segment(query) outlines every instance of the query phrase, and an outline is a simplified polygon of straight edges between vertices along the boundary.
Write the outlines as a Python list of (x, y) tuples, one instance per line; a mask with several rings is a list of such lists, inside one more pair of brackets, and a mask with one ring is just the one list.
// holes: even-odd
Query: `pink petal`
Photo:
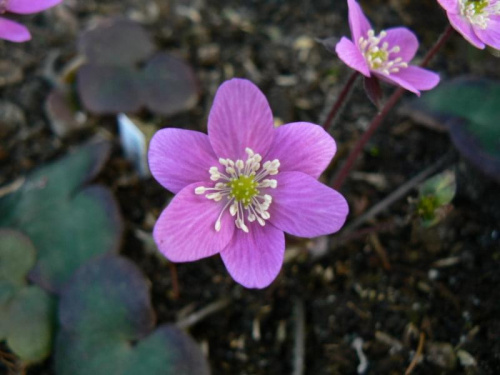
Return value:
[(315, 178), (319, 177), (329, 164), (333, 157), (336, 151), (336, 144), (334, 140), (321, 126), (309, 123), (302, 122), (298, 123), (292, 123), (278, 127), (275, 131), (275, 137), (269, 152), (263, 160), (272, 160), (276, 159), (280, 160), (279, 171), (297, 171), (305, 173)]
[(234, 221), (227, 210), (222, 217), (220, 232), (215, 231), (215, 224), (225, 202), (216, 202), (208, 199), (203, 195), (196, 195), (194, 191), (196, 187), (204, 185), (203, 183), (196, 183), (187, 186), (176, 195), (167, 207), (161, 214), (154, 227), (153, 236), (158, 247), (165, 257), (174, 262), (188, 262), (211, 256), (218, 253), (227, 246), (233, 235), (235, 227)]
[(40, 12), (47, 9), (59, 4), (63, 1), (61, 0), (9, 0), (8, 3), (7, 9), (9, 12), (21, 14), (28, 14)]
[(284, 234), (282, 230), (277, 229), (273, 225), (267, 224), (263, 227), (255, 222), (249, 225), (249, 233), (246, 233), (241, 230), (237, 229), (231, 241), (228, 245), (221, 253), (222, 259), (229, 273), (235, 281), (248, 288), (266, 288), (278, 275), (283, 263), (285, 246)]
[(400, 46), (400, 53), (391, 53), (390, 58), (392, 59), (400, 57), (406, 62), (411, 61), (414, 57), (417, 51), (419, 44), (418, 40), (414, 33), (408, 29), (404, 27), (399, 27), (395, 28), (386, 29), (387, 35), (381, 42), (387, 42), (389, 45), (389, 50), (394, 46)]
[(478, 38), (474, 31), (471, 24), (463, 17), (458, 14), (447, 13), (448, 17), (451, 24), (466, 40), (476, 47), (481, 49), (485, 49), (485, 44)]
[(4, 39), (13, 42), (24, 42), (30, 40), (31, 36), (29, 30), (24, 26), (16, 22), (11, 21), (7, 19), (0, 17), (0, 39)]
[(273, 115), (267, 100), (261, 91), (250, 81), (243, 79), (231, 79), (220, 86), (216, 94), (208, 119), (208, 133), (213, 149), (218, 157), (246, 160), (245, 148), (250, 147), (254, 152), (263, 156), (267, 153), (274, 137)]
[(337, 232), (344, 224), (349, 210), (345, 198), (339, 193), (316, 180), (310, 176), (300, 172), (283, 172), (273, 177), (279, 181), (276, 189), (270, 190), (273, 199), (269, 209), (271, 223), (278, 228), (293, 235), (308, 238)]
[(448, 12), (450, 12), (456, 14), (460, 12), (458, 0), (438, 0), (439, 4)]
[(167, 128), (159, 131), (155, 134), (150, 143), (148, 154), (149, 165), (152, 173), (156, 180), (166, 188), (176, 194), (185, 187), (190, 184), (201, 181), (209, 181), (210, 177), (209, 168), (212, 166), (220, 166), (211, 146), (207, 135), (199, 132), (181, 129)]
[(439, 83), (440, 79), (439, 75), (429, 70), (414, 66), (409, 66), (408, 68), (402, 69), (397, 73), (393, 73), (389, 76), (383, 75), (384, 79), (388, 81), (396, 84), (420, 96), (420, 90), (429, 90), (435, 87)]
[(364, 76), (370, 77), (370, 71), (366, 61), (364, 57), (356, 45), (354, 45), (352, 41), (344, 37), (340, 41), (336, 46), (336, 52), (340, 59), (350, 67), (355, 70), (360, 71)]
[(491, 17), (488, 22), (488, 26), (486, 29), (474, 28), (475, 33), (479, 39), (487, 45), (496, 49), (500, 49), (500, 20)]
[(366, 37), (367, 33), (371, 28), (371, 26), (368, 20), (364, 14), (359, 4), (354, 0), (348, 0), (348, 16), (351, 33), (353, 41), (357, 45), (361, 36)]

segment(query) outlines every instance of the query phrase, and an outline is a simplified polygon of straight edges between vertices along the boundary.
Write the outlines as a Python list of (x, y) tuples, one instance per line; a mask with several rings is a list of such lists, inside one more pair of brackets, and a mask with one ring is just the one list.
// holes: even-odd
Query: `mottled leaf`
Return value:
[(130, 67), (121, 67), (91, 64), (87, 64), (80, 68), (77, 75), (77, 86), (79, 95), (84, 107), (89, 111), (98, 114), (115, 114), (121, 112), (135, 112), (141, 108), (142, 102), (140, 84), (138, 74), (134, 68)]
[(207, 364), (195, 342), (183, 332), (174, 327), (162, 326), (153, 331), (154, 317), (149, 294), (149, 283), (133, 263), (119, 256), (107, 255), (90, 261), (77, 272), (62, 293), (59, 309), (59, 316), (61, 329), (57, 339), (55, 356), (56, 370), (59, 375), (134, 375), (138, 374), (159, 375), (203, 375), (209, 373)]
[(29, 175), (21, 188), (9, 195), (0, 198), (0, 226), (18, 229), (28, 236), (38, 252), (36, 265), (30, 274), (31, 279), (48, 290), (57, 291), (81, 265), (94, 256), (117, 250), (122, 232), (122, 223), (117, 206), (110, 191), (98, 185), (83, 188), (79, 187), (90, 180), (102, 166), (110, 151), (109, 144), (104, 142), (97, 142), (84, 147), (60, 160), (37, 170)]
[(131, 66), (146, 59), (153, 53), (155, 48), (151, 39), (145, 30), (137, 22), (122, 18), (102, 20), (94, 28), (83, 33), (79, 40), (79, 47), (80, 53), (84, 55), (89, 62), (96, 64), (122, 66)]
[(143, 72), (142, 85), (144, 100), (147, 107), (153, 112), (164, 115), (172, 115), (193, 108), (196, 104), (198, 100), (198, 84), (194, 73), (190, 65), (183, 61), (167, 53), (157, 53), (147, 64)]

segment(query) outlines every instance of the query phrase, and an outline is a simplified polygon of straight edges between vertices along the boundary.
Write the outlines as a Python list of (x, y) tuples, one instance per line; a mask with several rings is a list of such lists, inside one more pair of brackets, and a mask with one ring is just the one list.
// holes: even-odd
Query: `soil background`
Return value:
[[(266, 290), (247, 290), (232, 282), (218, 256), (189, 264), (168, 265), (138, 233), (150, 233), (155, 220), (172, 195), (152, 179), (141, 180), (122, 154), (114, 117), (88, 115), (87, 127), (61, 139), (54, 132), (42, 105), (54, 84), (55, 73), (77, 55), (77, 34), (101, 17), (124, 16), (140, 21), (151, 34), (159, 48), (176, 54), (192, 64), (200, 83), (201, 100), (193, 110), (167, 119), (144, 111), (135, 116), (160, 128), (170, 126), (206, 131), (206, 118), (218, 84), (233, 76), (252, 79), (268, 97), (278, 122), (308, 121), (321, 124), (351, 71), (333, 54), (327, 51), (316, 39), (349, 35), (346, 1), (323, 0), (185, 1), (151, 0), (65, 0), (65, 5), (37, 15), (21, 18), (33, 33), (33, 41), (21, 45), (0, 41), (0, 186), (63, 154), (97, 135), (104, 134), (115, 142), (112, 156), (98, 180), (112, 189), (120, 205), (126, 228), (121, 253), (136, 262), (152, 281), (152, 296), (158, 323), (174, 322), (215, 302), (228, 299), (230, 304), (192, 326), (190, 332), (207, 354), (213, 374), (299, 374), (302, 359), (306, 374), (358, 374), (361, 357), (352, 344), (359, 343), (368, 363), (365, 374), (405, 374), (420, 342), (422, 356), (412, 374), (500, 374), (500, 239), (498, 185), (493, 184), (460, 160), (446, 133), (423, 127), (395, 109), (366, 149), (342, 191), (350, 203), (350, 222), (444, 155), (449, 155), (446, 166), (458, 172), (458, 191), (452, 210), (438, 226), (424, 230), (412, 219), (416, 189), (364, 225), (366, 230), (311, 240), (288, 237), (286, 262), (277, 280)], [(447, 26), (446, 16), (435, 0), (363, 0), (362, 5), (376, 29), (405, 25), (417, 33), (421, 42), (417, 62)], [(456, 34), (429, 66), (444, 78), (462, 75), (476, 75), (496, 79), (500, 78), (499, 60), (488, 52), (476, 50)], [(355, 140), (376, 113), (359, 82), (332, 131), (338, 145), (337, 156), (321, 179), (328, 184)], [(52, 358), (28, 371), (29, 375), (53, 375)], [(386, 95), (394, 89), (384, 85)]]

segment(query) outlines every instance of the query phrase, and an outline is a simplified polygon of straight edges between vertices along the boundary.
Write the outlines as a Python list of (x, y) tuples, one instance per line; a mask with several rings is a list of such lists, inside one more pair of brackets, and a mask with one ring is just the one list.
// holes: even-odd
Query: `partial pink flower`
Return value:
[[(28, 14), (41, 12), (62, 2), (62, 0), (0, 0), (0, 14), (3, 14), (7, 12), (21, 14)], [(0, 17), (0, 39), (4, 39), (13, 42), (24, 42), (30, 40), (31, 36), (29, 30), (24, 26), (16, 22)]]
[(451, 25), (468, 41), (477, 48), (484, 49), (486, 45), (496, 49), (500, 50), (500, 0), (437, 0), (446, 11)]
[(439, 82), (439, 75), (431, 71), (409, 64), (415, 55), (419, 45), (417, 38), (411, 31), (403, 27), (391, 28), (376, 34), (356, 0), (348, 0), (349, 16), (349, 21), (352, 37), (352, 41), (344, 36), (336, 46), (336, 52), (341, 60), (367, 77), (374, 75), (382, 80), (402, 87), (420, 96), (420, 90), (429, 90), (435, 87)]
[(234, 280), (248, 288), (265, 288), (276, 278), (282, 266), (285, 248), (284, 232), (303, 237), (313, 237), (334, 233), (342, 227), (348, 213), (348, 205), (342, 195), (317, 180), (335, 154), (336, 146), (334, 139), (318, 125), (302, 122), (293, 123), (274, 128), (271, 109), (263, 93), (249, 80), (233, 79), (222, 84), (216, 94), (208, 121), (208, 134), (188, 130), (169, 128), (158, 131), (151, 141), (148, 155), (151, 172), (158, 182), (176, 195), (160, 216), (154, 228), (153, 235), (160, 251), (172, 262), (188, 262), (219, 254)]

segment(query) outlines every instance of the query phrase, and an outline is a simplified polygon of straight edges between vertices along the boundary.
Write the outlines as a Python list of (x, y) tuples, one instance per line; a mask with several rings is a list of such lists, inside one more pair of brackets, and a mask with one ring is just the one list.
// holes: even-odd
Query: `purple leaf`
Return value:
[(155, 48), (149, 36), (143, 28), (137, 23), (128, 19), (118, 18), (105, 20), (100, 23), (94, 28), (83, 33), (80, 38), (79, 43), (79, 47), (80, 53), (84, 55), (90, 63), (106, 65), (125, 66), (131, 66), (145, 60), (154, 52)]
[(121, 112), (134, 112), (139, 110), (142, 105), (141, 93), (139, 85), (137, 72), (133, 68), (88, 64), (78, 70), (77, 81), (77, 85), (79, 94), (85, 108), (91, 112), (98, 114), (115, 114)]
[(197, 103), (199, 90), (197, 81), (194, 73), (191, 67), (186, 62), (166, 53), (157, 53), (147, 64), (143, 72), (142, 86), (143, 90), (144, 101), (146, 105), (151, 111), (167, 116), (175, 114), (179, 112), (193, 108)]

